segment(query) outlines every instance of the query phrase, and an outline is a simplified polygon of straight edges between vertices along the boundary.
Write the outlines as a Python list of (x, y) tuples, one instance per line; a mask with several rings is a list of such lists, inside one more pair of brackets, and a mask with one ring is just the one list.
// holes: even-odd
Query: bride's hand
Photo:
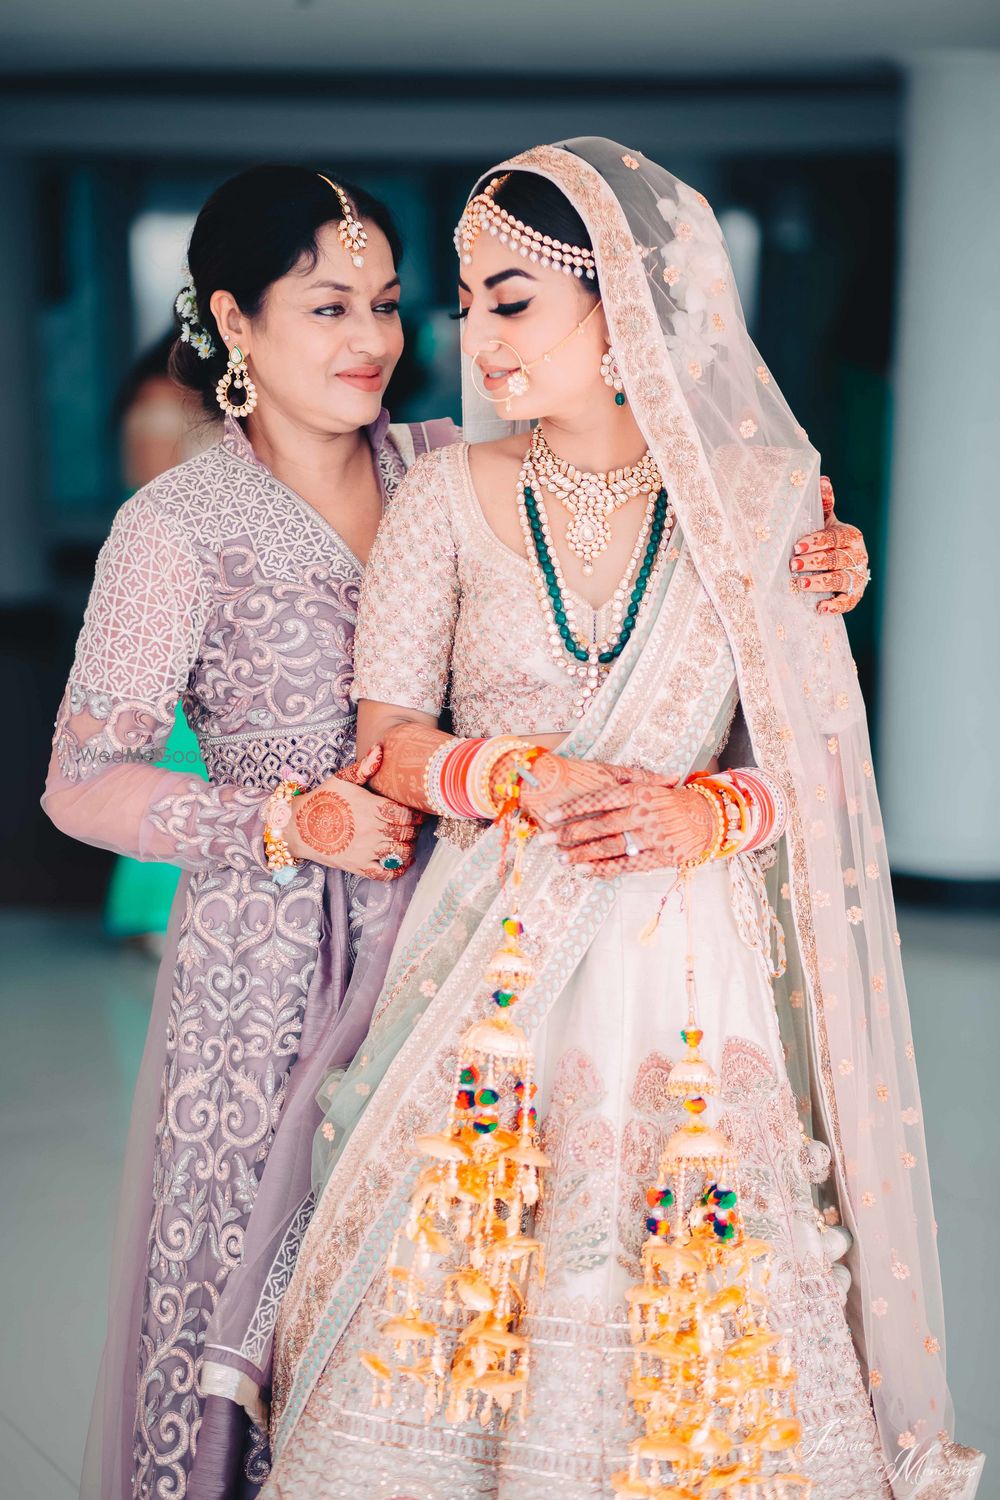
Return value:
[(817, 612), (825, 614), (841, 614), (851, 611), (861, 599), (870, 578), (868, 555), (862, 534), (858, 528), (839, 521), (834, 515), (834, 495), (832, 483), (826, 476), (821, 476), (820, 487), (824, 513), (825, 529), (804, 535), (796, 544), (789, 566), (799, 590), (830, 593), (832, 597), (817, 601)]
[(372, 751), (361, 764), (352, 764), (308, 792), (291, 800), (292, 817), (285, 831), (285, 841), (293, 855), (383, 882), (398, 878), (412, 863), (415, 842), (422, 816), (414, 810), (366, 790), (360, 782), (376, 772)]
[[(531, 780), (525, 779), (521, 786), (520, 801), (523, 812), (543, 830), (555, 827), (555, 820), (568, 802), (583, 793), (599, 793), (618, 786), (622, 781), (635, 773), (627, 768), (598, 762), (587, 762), (562, 756), (553, 752), (545, 752), (531, 764)], [(501, 772), (504, 764), (502, 760), (496, 769)]]
[(551, 820), (546, 842), (554, 842), (564, 861), (582, 873), (609, 879), (626, 872), (676, 867), (684, 860), (698, 857), (711, 846), (715, 832), (714, 815), (704, 796), (691, 788), (676, 785), (677, 778), (666, 778), (647, 771), (632, 770), (628, 781), (577, 795), (566, 802)]

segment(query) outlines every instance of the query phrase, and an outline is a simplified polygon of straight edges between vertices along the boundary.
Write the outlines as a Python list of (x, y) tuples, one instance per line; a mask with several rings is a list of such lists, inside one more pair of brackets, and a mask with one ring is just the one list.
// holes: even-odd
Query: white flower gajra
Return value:
[(216, 353), (216, 345), (207, 331), (200, 326), (196, 293), (191, 273), (187, 270), (185, 283), (175, 300), (175, 310), (181, 322), (180, 340), (191, 345), (202, 360), (210, 358)]

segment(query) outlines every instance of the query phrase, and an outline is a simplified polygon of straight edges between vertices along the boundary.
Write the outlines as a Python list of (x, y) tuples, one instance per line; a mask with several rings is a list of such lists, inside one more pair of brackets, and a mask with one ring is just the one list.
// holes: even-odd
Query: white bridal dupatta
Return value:
[[(774, 991), (790, 1076), (808, 1132), (828, 1143), (834, 1163), (825, 1201), (851, 1232), (849, 1317), (895, 1495), (973, 1496), (983, 1456), (952, 1443), (952, 1410), (945, 1378), (942, 1300), (919, 1094), (889, 874), (863, 703), (842, 620), (815, 613), (814, 598), (791, 587), (786, 563), (794, 538), (821, 525), (820, 460), (748, 335), (723, 237), (707, 199), (640, 154), (600, 137), (532, 149), (493, 170), (529, 170), (555, 182), (580, 214), (590, 233), (605, 310), (628, 400), (665, 480), (685, 546), (640, 619), (640, 628), (562, 752), (687, 773), (698, 761), (729, 687), (732, 662), (755, 761), (780, 780), (791, 806), (789, 828), (769, 877), (773, 905), (781, 892), (790, 903), (789, 962)], [(279, 1455), (325, 1362), (379, 1264), (404, 1213), (415, 1167), (409, 1145), (415, 1131), (440, 1129), (445, 1116), (457, 1037), (485, 1003), (480, 977), (494, 945), (499, 908), (495, 833), (487, 833), (465, 857), (435, 911), (393, 963), (368, 1042), (333, 1097), (327, 1118), (334, 1140), (319, 1161), (321, 1194), (278, 1325), (272, 1439)], [(563, 871), (549, 850), (529, 846), (522, 903), (537, 981), (520, 1005), (518, 1021), (536, 1024), (558, 996), (613, 898), (613, 887)], [(509, 430), (466, 381), (465, 436), (471, 441)]]

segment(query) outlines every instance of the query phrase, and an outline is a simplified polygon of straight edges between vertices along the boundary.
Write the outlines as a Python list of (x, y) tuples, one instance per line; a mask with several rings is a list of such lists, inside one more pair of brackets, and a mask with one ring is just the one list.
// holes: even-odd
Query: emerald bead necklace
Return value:
[[(527, 555), (533, 567), (539, 600), (548, 618), (548, 637), (553, 659), (576, 679), (579, 691), (574, 705), (575, 717), (582, 717), (606, 673), (624, 651), (635, 630), (641, 607), (658, 575), (664, 557), (663, 540), (673, 526), (674, 514), (658, 471), (649, 455), (646, 471), (655, 487), (649, 490), (644, 516), (629, 562), (612, 597), (612, 629), (606, 640), (590, 642), (574, 629), (572, 606), (553, 542), (539, 482), (533, 461), (534, 440), (523, 462), (517, 486), (518, 509)], [(580, 474), (580, 482), (586, 486), (589, 476)]]

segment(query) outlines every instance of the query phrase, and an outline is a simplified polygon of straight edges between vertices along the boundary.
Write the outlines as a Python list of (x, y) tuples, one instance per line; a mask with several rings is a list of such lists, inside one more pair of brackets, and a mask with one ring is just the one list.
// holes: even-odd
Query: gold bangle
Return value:
[(703, 796), (712, 808), (716, 827), (716, 832), (708, 847), (700, 855), (694, 856), (683, 862), (686, 868), (698, 867), (716, 857), (725, 844), (726, 838), (726, 822), (723, 801), (717, 791), (699, 782), (689, 782), (687, 787)]
[[(749, 802), (729, 781), (703, 773), (691, 783), (711, 790), (720, 798), (723, 806), (726, 836), (720, 849), (715, 857), (724, 858), (739, 852), (745, 842), (751, 825)], [(735, 813), (735, 819), (730, 813)]]

